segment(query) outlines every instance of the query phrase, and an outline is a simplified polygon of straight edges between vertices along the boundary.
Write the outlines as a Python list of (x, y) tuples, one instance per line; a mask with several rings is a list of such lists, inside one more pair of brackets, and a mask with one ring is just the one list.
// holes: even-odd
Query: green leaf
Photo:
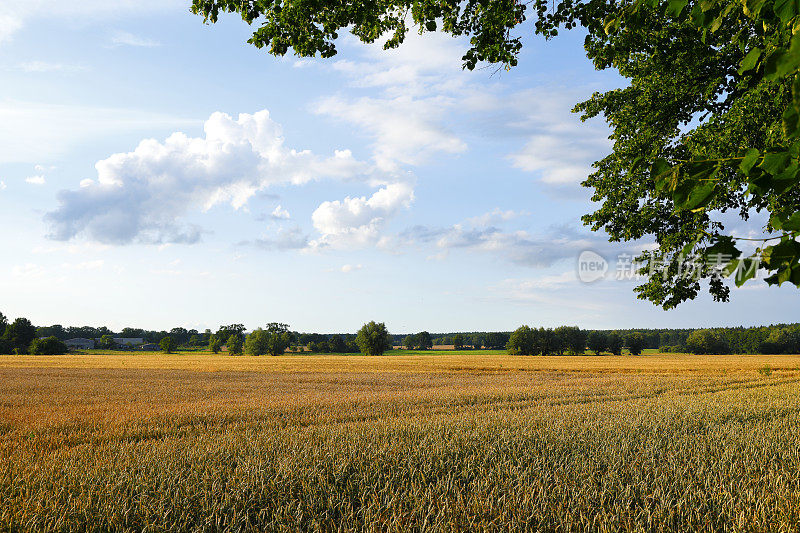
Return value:
[(678, 18), (683, 10), (686, 6), (688, 4), (688, 0), (670, 0), (667, 5), (666, 14), (673, 17)]
[(747, 280), (754, 278), (757, 272), (760, 261), (756, 258), (752, 257), (734, 260), (726, 266), (722, 273), (726, 276), (734, 275), (734, 281), (737, 287), (741, 287)]
[(683, 247), (681, 252), (681, 256), (685, 257), (689, 255), (693, 250), (698, 243), (699, 243), (703, 236), (699, 235), (693, 239), (689, 242)]
[(717, 3), (716, 0), (701, 0), (700, 5), (700, 7), (704, 13), (714, 8)]
[(666, 160), (661, 158), (657, 158), (653, 163), (651, 170), (651, 177), (656, 180), (663, 179), (669, 172), (673, 170), (673, 166)]
[(800, 231), (800, 212), (796, 212), (782, 221), (782, 229), (789, 231)]
[(800, 6), (798, 6), (798, 0), (775, 0), (773, 7), (774, 12), (784, 24), (788, 22), (800, 12)]
[(789, 166), (785, 172), (775, 177), (775, 179), (772, 185), (776, 194), (782, 194), (800, 182), (800, 167), (796, 161), (791, 165)]
[(790, 154), (786, 152), (777, 152), (773, 153), (765, 154), (759, 167), (771, 175), (777, 175), (785, 171), (790, 159)]
[(645, 161), (645, 157), (641, 155), (634, 158), (634, 159), (631, 165), (630, 170), (631, 173), (634, 173), (639, 170), (639, 169)]
[(704, 29), (703, 36), (701, 40), (705, 43), (706, 33), (708, 28), (713, 20), (714, 16), (713, 12), (704, 10), (702, 3), (696, 3), (693, 8), (690, 15), (692, 23), (697, 27)]
[(744, 11), (745, 15), (752, 19), (756, 19), (759, 15), (765, 3), (765, 0), (746, 0), (744, 4)]
[(789, 49), (779, 49), (775, 51), (767, 57), (764, 69), (764, 79), (768, 81), (775, 81), (795, 72), (800, 66), (800, 34), (796, 34), (792, 36)]
[(782, 118), (782, 128), (785, 136), (790, 139), (797, 138), (800, 134), (800, 130), (798, 130), (798, 124), (800, 121), (800, 116), (797, 109), (794, 105), (790, 105), (784, 112)]
[(716, 192), (716, 183), (712, 180), (718, 169), (716, 162), (710, 161), (693, 161), (683, 165), (684, 173), (686, 177), (686, 181), (678, 187), (676, 187), (673, 196), (673, 201), (677, 208), (692, 210), (700, 209), (706, 206), (713, 198)]
[(727, 256), (731, 259), (736, 259), (741, 255), (741, 251), (737, 249), (731, 236), (715, 236), (716, 242), (704, 250), (703, 255), (707, 257), (713, 255), (722, 255)]
[(669, 162), (661, 158), (657, 158), (651, 167), (651, 179), (653, 179), (657, 191), (662, 192), (669, 190), (674, 187), (674, 184), (677, 179), (677, 167), (673, 167)]
[(696, 210), (704, 208), (714, 197), (716, 193), (716, 184), (713, 182), (705, 182), (693, 188), (686, 199), (680, 207), (691, 210)]
[(712, 33), (717, 31), (721, 26), (725, 18), (725, 14), (719, 14), (713, 21), (710, 27), (710, 30)]
[(800, 286), (800, 266), (793, 264), (788, 264), (790, 265), (783, 266), (777, 269), (775, 274), (765, 279), (767, 283), (772, 285), (776, 284), (780, 286), (785, 282), (789, 282), (796, 286)]
[(757, 149), (751, 148), (746, 152), (741, 162), (739, 167), (742, 173), (749, 176), (751, 169), (755, 166), (761, 155)]
[(616, 31), (620, 27), (620, 23), (619, 19), (613, 17), (609, 17), (605, 20), (604, 27), (604, 31), (606, 35), (610, 35)]
[(715, 173), (717, 169), (717, 162), (713, 161), (690, 161), (684, 165), (684, 172), (688, 179), (698, 181), (710, 179)]
[(739, 75), (755, 68), (759, 59), (760, 59), (762, 53), (762, 49), (756, 47), (751, 49), (741, 62), (740, 67), (738, 71)]
[(800, 211), (790, 212), (792, 211), (777, 211), (772, 213), (769, 220), (771, 226), (776, 230), (793, 231), (800, 231)]
[(762, 254), (762, 258), (766, 266), (771, 270), (776, 270), (783, 266), (797, 264), (800, 257), (800, 244), (791, 237), (784, 237), (781, 242), (773, 246), (766, 247)]
[(675, 204), (676, 208), (682, 208), (687, 204), (689, 196), (694, 188), (694, 184), (691, 182), (683, 182), (674, 187), (672, 194), (673, 203)]

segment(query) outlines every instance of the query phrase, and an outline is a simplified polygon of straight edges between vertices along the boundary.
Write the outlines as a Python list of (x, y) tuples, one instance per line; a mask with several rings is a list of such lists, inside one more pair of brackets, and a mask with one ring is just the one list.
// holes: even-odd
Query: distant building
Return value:
[(113, 340), (115, 345), (122, 347), (133, 347), (138, 346), (144, 344), (144, 338), (114, 338)]
[(75, 338), (64, 341), (65, 345), (70, 349), (94, 349), (95, 345), (95, 341), (93, 339), (79, 338)]
[(146, 343), (148, 344), (143, 344), (139, 346), (135, 349), (145, 351), (160, 351), (160, 346), (156, 344), (150, 343)]

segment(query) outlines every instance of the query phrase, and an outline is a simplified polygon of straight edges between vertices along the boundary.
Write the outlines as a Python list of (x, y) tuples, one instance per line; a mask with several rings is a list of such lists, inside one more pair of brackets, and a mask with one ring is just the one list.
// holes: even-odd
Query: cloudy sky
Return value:
[(465, 43), (440, 34), (411, 38), (401, 49), (388, 53), (344, 37), (333, 60), (276, 59), (246, 44), (248, 26), (230, 15), (211, 27), (189, 13), (187, 1), (164, 0), (55, 2), (51, 0), (9, 0), (0, 16), (0, 227), (4, 237), (0, 263), (0, 310), (10, 317), (27, 316), (37, 324), (215, 328), (222, 323), (242, 322), (251, 329), (270, 321), (287, 321), (295, 330), (352, 332), (369, 319), (385, 321), (392, 332), (515, 329), (519, 324), (595, 327), (677, 327), (798, 321), (798, 290), (753, 284), (733, 292), (730, 304), (715, 304), (705, 297), (667, 313), (634, 298), (633, 282), (607, 279), (588, 284), (576, 279), (576, 260), (581, 251), (592, 250), (611, 260), (609, 277), (614, 278), (616, 255), (634, 250), (583, 229), (579, 217), (592, 209), (588, 192), (579, 186), (591, 163), (609, 151), (606, 126), (600, 121), (582, 123), (569, 110), (575, 102), (625, 82), (610, 72), (595, 72), (583, 55), (581, 34), (566, 35), (550, 43), (529, 39), (518, 67), (509, 73), (491, 67), (465, 73), (459, 66)]

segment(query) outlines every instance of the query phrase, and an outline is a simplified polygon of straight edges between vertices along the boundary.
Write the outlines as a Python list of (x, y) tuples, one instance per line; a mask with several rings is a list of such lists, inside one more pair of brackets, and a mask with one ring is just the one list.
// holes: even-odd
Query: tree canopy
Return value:
[(381, 355), (386, 351), (392, 349), (392, 345), (391, 338), (384, 323), (377, 323), (373, 320), (368, 323), (364, 324), (357, 334), (356, 339), (356, 343), (361, 351), (366, 355)]
[(633, 355), (640, 355), (645, 345), (645, 341), (641, 333), (633, 332), (626, 337), (626, 344), (630, 353)]
[(3, 338), (5, 346), (3, 351), (11, 351), (22, 354), (28, 353), (29, 348), (31, 344), (36, 337), (36, 329), (28, 319), (20, 317), (16, 319), (5, 327)]
[[(783, 0), (576, 0), (519, 2), (515, 0), (395, 0), (387, 2), (358, 2), (307, 0), (193, 0), (192, 11), (213, 24), (221, 12), (238, 13), (248, 24), (259, 23), (248, 42), (273, 54), (330, 57), (336, 54), (336, 39), (346, 30), (368, 44), (383, 38), (385, 48), (398, 47), (411, 29), (420, 33), (439, 31), (470, 38), (462, 59), (464, 68), (473, 69), (481, 62), (496, 63), (510, 68), (516, 65), (525, 31), (553, 39), (561, 29), (584, 28), (586, 54), (599, 70), (612, 68), (631, 81), (628, 86), (594, 95), (574, 108), (585, 119), (602, 116), (612, 128), (613, 152), (594, 164), (594, 171), (582, 184), (593, 189), (593, 199), (600, 207), (582, 219), (594, 231), (604, 230), (612, 241), (653, 240), (657, 246), (641, 255), (637, 264), (646, 281), (635, 289), (640, 297), (668, 309), (697, 296), (704, 280), (714, 300), (728, 301), (731, 288), (722, 280), (731, 275), (738, 286), (755, 276), (760, 267), (768, 272), (767, 283), (800, 285), (800, 140), (800, 4)], [(761, 236), (744, 238), (732, 232), (727, 212), (746, 222), (759, 212), (767, 216)], [(535, 20), (532, 28), (523, 24), (532, 12)]]
[(259, 328), (250, 333), (245, 340), (245, 352), (251, 355), (261, 355), (268, 354), (273, 356), (277, 356), (283, 354), (293, 341), (293, 336), (289, 330), (289, 325), (281, 323), (269, 323), (266, 329)]
[(429, 332), (423, 331), (418, 333), (408, 336), (403, 339), (403, 346), (408, 349), (425, 350), (431, 349), (433, 346), (433, 340)]
[(56, 337), (53, 336), (39, 339), (35, 339), (31, 342), (30, 349), (30, 353), (34, 355), (59, 355), (66, 354), (68, 350), (67, 346), (60, 340)]
[(159, 346), (163, 352), (167, 354), (171, 354), (177, 347), (177, 343), (172, 337), (168, 336), (161, 339), (159, 343)]

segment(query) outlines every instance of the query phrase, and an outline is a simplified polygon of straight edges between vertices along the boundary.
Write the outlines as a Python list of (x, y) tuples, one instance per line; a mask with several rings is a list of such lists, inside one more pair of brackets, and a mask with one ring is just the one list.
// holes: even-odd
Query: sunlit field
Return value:
[(671, 354), (638, 356), (521, 357), (485, 351), (403, 353), (375, 357), (352, 355), (289, 355), (278, 357), (234, 357), (197, 352), (173, 354), (92, 353), (66, 356), (0, 356), (0, 530), (360, 530), (417, 530), (686, 531), (797, 531), (800, 522), (800, 356), (696, 356)]

